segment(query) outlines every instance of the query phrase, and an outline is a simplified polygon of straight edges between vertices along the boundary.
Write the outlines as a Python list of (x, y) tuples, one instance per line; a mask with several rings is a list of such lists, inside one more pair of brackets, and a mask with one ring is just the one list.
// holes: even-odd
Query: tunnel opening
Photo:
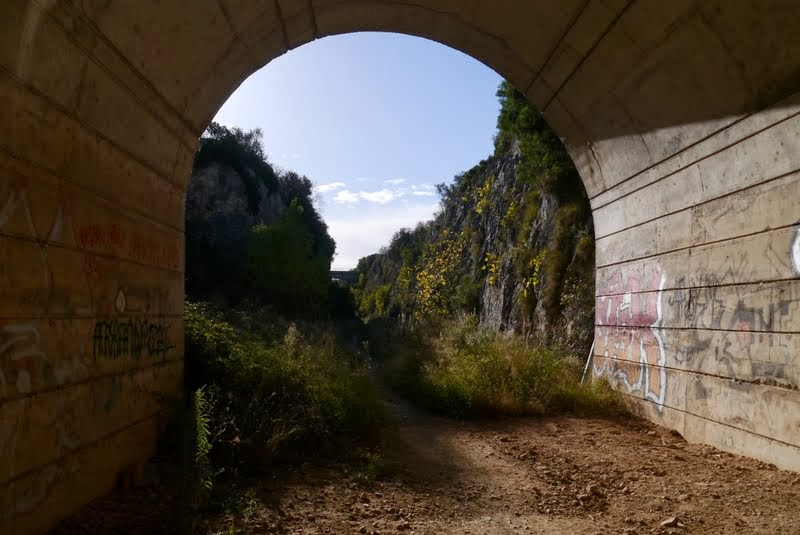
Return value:
[(113, 485), (117, 471), (151, 454), (158, 434), (159, 399), (179, 392), (183, 365), (184, 193), (199, 134), (232, 90), (267, 61), (318, 37), (364, 30), (395, 31), (434, 39), (480, 59), (522, 91), (564, 140), (590, 198), (596, 243), (596, 372), (611, 377), (647, 418), (678, 431), (687, 439), (797, 470), (800, 465), (796, 416), (797, 291), (796, 234), (798, 95), (796, 75), (799, 58), (795, 2), (776, 0), (765, 10), (745, 0), (697, 2), (508, 2), (501, 5), (379, 1), (241, 2), (235, 11), (213, 3), (189, 11), (173, 2), (147, 8), (119, 3), (56, 3), (13, 0), (8, 6), (0, 44), (0, 118), (8, 134), (1, 138), (3, 177), (0, 181), (0, 223), (3, 324), (0, 484), (6, 492), (0, 522), (11, 531), (39, 531)]
[[(383, 371), (399, 366), (397, 377), (383, 379), (396, 382), (422, 372), (418, 363), (400, 362), (380, 343), (410, 324), (441, 323), (440, 333), (455, 328), (487, 338), (500, 331), (549, 348), (541, 353), (519, 349), (515, 358), (500, 354), (520, 344), (499, 340), (481, 351), (495, 353), (496, 368), (510, 380), (524, 368), (531, 372), (546, 352), (554, 383), (567, 353), (581, 364), (569, 374), (576, 376), (588, 354), (594, 323), (594, 245), (591, 209), (579, 175), (561, 141), (522, 93), (495, 76), (482, 86), (487, 94), (473, 100), (490, 108), (481, 154), (466, 150), (457, 155), (473, 166), (447, 181), (432, 185), (429, 171), (443, 166), (437, 161), (423, 162), (423, 179), (413, 175), (420, 170), (397, 163), (435, 142), (445, 146), (469, 143), (471, 135), (460, 122), (444, 129), (430, 123), (464, 115), (471, 102), (452, 96), (469, 78), (445, 82), (444, 62), (464, 62), (450, 50), (423, 40), (403, 38), (397, 47), (388, 35), (361, 34), (356, 46), (369, 51), (375, 64), (357, 65), (371, 74), (384, 62), (403, 71), (377, 84), (361, 77), (342, 89), (327, 71), (325, 94), (303, 94), (278, 108), (296, 123), (302, 115), (315, 117), (301, 128), (333, 131), (313, 98), (337, 110), (329, 115), (351, 118), (336, 140), (324, 140), (328, 156), (347, 151), (347, 137), (364, 130), (377, 139), (388, 137), (363, 117), (379, 117), (383, 128), (398, 131), (391, 146), (359, 143), (354, 157), (373, 152), (376, 163), (369, 172), (340, 166), (315, 188), (307, 177), (268, 162), (268, 135), (258, 129), (263, 124), (282, 132), (288, 126), (265, 115), (258, 124), (251, 121), (255, 111), (231, 98), (225, 106), (246, 111), (248, 130), (214, 120), (200, 141), (187, 191), (186, 228), (186, 376), (190, 391), (210, 383), (239, 393), (244, 386), (231, 387), (224, 378), (242, 374), (208, 363), (219, 361), (206, 348), (207, 331), (216, 320), (224, 321), (244, 338), (253, 327), (249, 315), (280, 326), (274, 333), (257, 326), (259, 336), (293, 358), (286, 340), (309, 328), (308, 322), (334, 322), (356, 353)], [(324, 223), (318, 203), (320, 193), (332, 204), (323, 208), (365, 229), (386, 228), (340, 266), (352, 271), (331, 271), (333, 249), (321, 250), (314, 243), (330, 244), (338, 231)], [(517, 412), (555, 410), (551, 398), (536, 399), (537, 388), (529, 384), (497, 392), (481, 410)], [(443, 57), (432, 67), (416, 59), (411, 67), (398, 67), (396, 59), (435, 55)], [(398, 118), (415, 113), (413, 108), (436, 111), (435, 116), (409, 120), (417, 130), (409, 130)], [(265, 84), (249, 89), (247, 83), (239, 90), (252, 96), (282, 92)], [(412, 88), (417, 84), (455, 101), (452, 112), (438, 99)], [(334, 47), (337, 76), (348, 77), (343, 51)], [(439, 196), (428, 220), (416, 217), (415, 202), (426, 207)], [(350, 273), (350, 288), (329, 282), (332, 273)], [(314, 159), (313, 151), (302, 145), (279, 149)], [(280, 80), (291, 87), (316, 84), (295, 72), (296, 79)], [(318, 53), (310, 59), (292, 58), (300, 64), (316, 65), (327, 61)], [(274, 395), (267, 414), (280, 414), (281, 395)], [(401, 136), (423, 137), (416, 145), (404, 146)], [(370, 219), (369, 204), (375, 204), (383, 219)], [(331, 95), (358, 93), (354, 99), (331, 100)], [(403, 110), (398, 97), (407, 98), (414, 106)], [(328, 38), (317, 49), (335, 45), (338, 38)], [(374, 51), (387, 46), (390, 62)], [(401, 224), (392, 212), (412, 214)], [(465, 392), (466, 408), (478, 394)], [(417, 82), (393, 88), (401, 78)], [(364, 95), (372, 95), (372, 108), (364, 104)], [(203, 301), (216, 302), (216, 311), (210, 309)], [(427, 344), (420, 330), (417, 342)], [(402, 108), (391, 113), (386, 106)]]

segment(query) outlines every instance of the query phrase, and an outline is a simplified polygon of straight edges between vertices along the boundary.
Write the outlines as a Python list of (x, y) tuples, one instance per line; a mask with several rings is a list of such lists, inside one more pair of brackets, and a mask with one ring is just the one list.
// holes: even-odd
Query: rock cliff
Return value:
[[(433, 220), (398, 232), (380, 253), (363, 258), (359, 263), (360, 280), (354, 289), (361, 313), (365, 318), (392, 317), (403, 319), (474, 312), (482, 325), (498, 330), (560, 343), (579, 351), (588, 351), (592, 338), (594, 306), (594, 241), (590, 207), (578, 174), (561, 144), (539, 117), (519, 96), (513, 93), (503, 103), (495, 154), (447, 184), (438, 185), (442, 205)], [(514, 126), (502, 121), (502, 114), (513, 107)], [(515, 118), (530, 114), (522, 123)]]

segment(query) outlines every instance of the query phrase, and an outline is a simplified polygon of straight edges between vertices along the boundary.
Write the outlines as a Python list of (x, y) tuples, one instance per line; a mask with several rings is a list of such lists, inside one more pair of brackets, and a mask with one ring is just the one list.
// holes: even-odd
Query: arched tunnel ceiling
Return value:
[[(316, 38), (355, 31), (392, 31), (430, 38), (475, 57), (505, 77), (530, 98), (562, 136), (578, 162), (592, 196), (642, 170), (642, 162), (655, 163), (710, 134), (748, 111), (769, 105), (796, 89), (800, 78), (797, 61), (800, 49), (797, 6), (793, 0), (771, 0), (764, 5), (747, 0), (696, 1), (620, 0), (518, 1), (490, 2), (454, 0), (424, 1), (350, 0), (201, 1), (190, 10), (180, 1), (111, 2), (86, 0), (78, 3), (87, 20), (81, 20), (69, 2), (54, 2), (53, 14), (80, 39), (81, 24), (93, 25), (93, 39), (104, 39), (127, 59), (195, 137), (199, 134), (231, 92), (250, 74), (284, 52)], [(79, 70), (64, 77), (79, 85)], [(688, 132), (685, 125), (698, 125)]]
[[(192, 0), (3, 0), (0, 29), (0, 328), (25, 329), (40, 355), (64, 372), (55, 385), (41, 367), (26, 369), (21, 389), (10, 379), (0, 401), (0, 498), (0, 532), (38, 532), (110, 488), (120, 471), (154, 452), (160, 411), (156, 393), (178, 394), (183, 363), (185, 188), (200, 133), (226, 99), (248, 75), (286, 51), (319, 37), (355, 31), (394, 31), (430, 38), (471, 55), (506, 77), (538, 107), (565, 142), (580, 171), (592, 205), (596, 246), (595, 375), (609, 377), (651, 420), (678, 430), (686, 438), (800, 471), (800, 393), (800, 233), (796, 206), (800, 191), (800, 5), (791, 0)], [(171, 322), (174, 347), (164, 363), (93, 357), (95, 328), (119, 317), (117, 302), (136, 304), (127, 317), (144, 322)], [(97, 413), (98, 399), (111, 381), (127, 388), (110, 411)], [(11, 357), (2, 354), (0, 372)]]

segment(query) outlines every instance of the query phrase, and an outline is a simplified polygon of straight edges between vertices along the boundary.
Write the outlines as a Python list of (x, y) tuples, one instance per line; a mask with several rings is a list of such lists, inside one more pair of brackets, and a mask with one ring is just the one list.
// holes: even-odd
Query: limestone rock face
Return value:
[[(457, 261), (448, 275), (458, 289), (453, 293), (469, 295), (455, 306), (457, 310), (475, 313), (481, 325), (496, 331), (554, 339), (568, 344), (581, 354), (588, 352), (593, 331), (594, 299), (594, 278), (593, 231), (588, 201), (584, 196), (569, 202), (581, 204), (583, 209), (569, 224), (571, 236), (564, 240), (565, 213), (575, 209), (556, 195), (522, 179), (516, 170), (521, 158), (518, 147), (514, 145), (504, 153), (487, 158), (462, 176), (457, 194), (451, 194), (425, 236), (427, 244), (432, 245), (459, 236), (466, 242)], [(386, 254), (374, 254), (362, 259), (358, 269), (364, 273), (364, 286), (367, 290), (392, 283), (397, 288), (403, 260), (389, 250)], [(576, 234), (585, 235), (590, 245), (589, 253), (577, 254)], [(546, 270), (544, 257), (562, 255), (558, 270)], [(411, 316), (418, 301), (406, 309), (387, 310), (388, 315)], [(531, 263), (536, 257), (543, 268), (533, 278)]]
[(262, 181), (250, 175), (248, 183), (234, 168), (219, 162), (212, 162), (205, 167), (195, 168), (189, 181), (186, 202), (185, 236), (186, 244), (186, 293), (197, 298), (224, 300), (231, 296), (238, 300), (247, 293), (241, 283), (246, 274), (241, 270), (245, 264), (245, 253), (252, 228), (259, 223), (270, 224), (277, 220), (287, 208), (280, 192), (270, 190)]
[(256, 186), (258, 196), (257, 209), (254, 214), (250, 208), (244, 180), (238, 173), (228, 166), (220, 163), (213, 163), (204, 168), (195, 170), (190, 178), (187, 191), (186, 214), (187, 221), (209, 219), (219, 216), (228, 216), (235, 215), (243, 217), (250, 228), (257, 223), (271, 223), (283, 213), (285, 204), (277, 192), (271, 192), (262, 182)]

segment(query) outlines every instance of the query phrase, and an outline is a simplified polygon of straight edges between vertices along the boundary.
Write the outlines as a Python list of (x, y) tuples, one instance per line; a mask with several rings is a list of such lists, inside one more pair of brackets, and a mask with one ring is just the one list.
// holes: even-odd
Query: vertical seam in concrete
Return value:
[(277, 16), (280, 23), (280, 26), (285, 48), (288, 50), (292, 50), (289, 44), (288, 35), (285, 22), (280, 4), (280, 0), (274, 0), (274, 4)]
[(698, 10), (696, 15), (702, 23), (715, 38), (728, 56), (732, 64), (736, 65), (739, 77), (744, 87), (746, 87), (749, 94), (755, 93), (745, 73), (746, 73), (745, 67), (742, 62), (738, 60), (734, 54), (730, 44), (723, 39), (718, 29), (714, 27), (712, 23), (704, 13), (702, 10)]
[(310, 15), (311, 19), (312, 29), (312, 34), (314, 39), (318, 39), (319, 33), (314, 7), (314, 3), (313, 0), (308, 0), (309, 10)]
[[(603, 169), (601, 165), (593, 144), (590, 140), (586, 144), (587, 149), (592, 158), (595, 162), (598, 171), (602, 180), (604, 187), (605, 185), (605, 177), (603, 171)], [(594, 213), (595, 208), (592, 208), (592, 212)]]
[(636, 0), (629, 0), (607, 27), (596, 41), (566, 78), (554, 92), (546, 104), (541, 111), (543, 114), (549, 106), (586, 61), (592, 54), (602, 41), (611, 31), (633, 3)]
[(533, 77), (531, 81), (526, 88), (524, 93), (527, 99), (527, 94), (530, 90), (535, 82), (539, 79), (559, 48), (561, 44), (583, 14), (592, 0), (585, 0), (585, 2), (572, 19), (556, 42), (554, 46), (547, 55), (541, 67)]
[(231, 32), (234, 36), (234, 40), (235, 39), (239, 38), (238, 34), (226, 7), (222, 0), (217, 0), (217, 5), (228, 25), (231, 30)]

